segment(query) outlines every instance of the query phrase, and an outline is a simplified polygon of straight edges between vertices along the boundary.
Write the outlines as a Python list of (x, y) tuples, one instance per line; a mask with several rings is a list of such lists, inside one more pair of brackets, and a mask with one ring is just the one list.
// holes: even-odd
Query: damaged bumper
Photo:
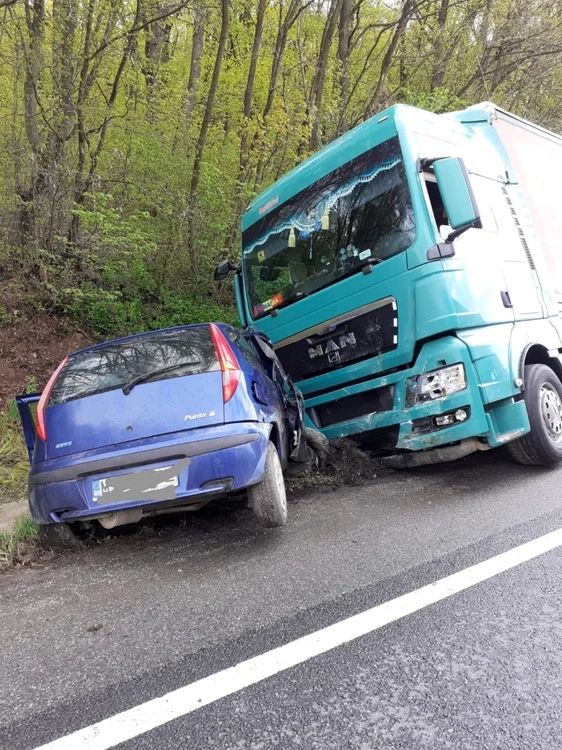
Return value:
[[(386, 452), (397, 450), (421, 451), (477, 437), (483, 439), (492, 447), (504, 443), (501, 433), (506, 427), (497, 425), (489, 411), (485, 410), (475, 369), (468, 346), (458, 338), (448, 336), (424, 345), (412, 367), (381, 376), (363, 377), (360, 381), (316, 395), (304, 389), (306, 419), (331, 439), (365, 433), (370, 443), (376, 446), (379, 434), (381, 448)], [(464, 387), (460, 388), (457, 381), (454, 392), (441, 394), (437, 391), (420, 395), (420, 375), (447, 370), (446, 377), (464, 378)], [(521, 412), (523, 405), (510, 398), (504, 405), (507, 416), (503, 423), (520, 425), (526, 421)]]
[[(266, 450), (272, 425), (264, 423), (240, 423), (221, 427), (203, 428), (197, 431), (197, 440), (193, 440), (193, 431), (187, 437), (184, 432), (157, 442), (154, 438), (133, 443), (128, 451), (95, 450), (79, 456), (73, 455), (64, 460), (47, 461), (34, 465), (29, 478), (29, 501), (32, 517), (40, 523), (48, 523), (91, 519), (114, 513), (140, 508), (145, 513), (157, 509), (195, 504), (215, 495), (247, 487), (260, 481), (264, 471)], [(163, 477), (173, 476), (174, 481), (161, 492), (150, 492), (143, 501), (143, 494), (130, 492), (134, 497), (129, 500), (127, 494), (115, 500), (110, 496), (104, 496), (102, 486), (124, 485), (125, 489), (142, 476), (156, 471), (156, 477), (164, 467), (167, 471)]]

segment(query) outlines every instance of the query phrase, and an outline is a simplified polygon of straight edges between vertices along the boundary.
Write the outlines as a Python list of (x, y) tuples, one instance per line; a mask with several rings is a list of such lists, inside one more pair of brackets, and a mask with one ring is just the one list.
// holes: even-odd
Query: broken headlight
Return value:
[(453, 393), (466, 389), (467, 385), (464, 365), (459, 363), (455, 365), (432, 371), (421, 375), (416, 378), (414, 392), (414, 400), (416, 403), (434, 400), (445, 397)]

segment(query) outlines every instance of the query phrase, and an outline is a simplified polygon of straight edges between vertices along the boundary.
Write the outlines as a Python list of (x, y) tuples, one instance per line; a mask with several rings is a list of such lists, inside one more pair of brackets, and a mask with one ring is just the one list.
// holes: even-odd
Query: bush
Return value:
[(75, 215), (79, 218), (82, 229), (81, 247), (65, 245), (65, 252), (72, 260), (64, 264), (59, 256), (43, 253), (43, 262), (48, 267), (46, 288), (51, 307), (69, 319), (87, 328), (98, 338), (116, 337), (147, 330), (214, 320), (236, 324), (237, 318), (234, 306), (219, 305), (212, 297), (213, 282), (193, 288), (187, 272), (183, 275), (173, 274), (173, 280), (160, 268), (167, 249), (159, 247), (155, 223), (147, 212), (139, 211), (126, 215), (113, 207), (113, 197), (107, 194), (89, 195), (85, 204), (75, 208)]
[(11, 400), (6, 411), (0, 414), (0, 502), (4, 501), (19, 500), (26, 496), (27, 477), (29, 469), (28, 457), (22, 435), (17, 408), (15, 402)]

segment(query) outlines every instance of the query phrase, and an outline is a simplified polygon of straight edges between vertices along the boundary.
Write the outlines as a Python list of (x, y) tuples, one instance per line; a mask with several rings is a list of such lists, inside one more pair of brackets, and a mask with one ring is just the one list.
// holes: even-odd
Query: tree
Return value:
[(552, 129), (562, 129), (562, 0), (339, 0), (222, 0), (213, 6), (204, 0), (0, 0), (0, 264), (49, 304), (106, 332), (204, 317), (226, 300), (211, 282), (212, 265), (220, 254), (239, 255), (239, 219), (249, 199), (316, 149), (388, 105), (401, 101), (442, 112), (488, 98)]

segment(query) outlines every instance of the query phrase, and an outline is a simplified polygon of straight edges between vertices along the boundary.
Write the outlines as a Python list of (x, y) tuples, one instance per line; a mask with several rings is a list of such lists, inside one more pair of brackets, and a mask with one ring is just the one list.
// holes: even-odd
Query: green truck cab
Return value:
[(486, 103), (456, 113), (438, 115), (399, 104), (364, 122), (300, 164), (257, 197), (243, 215), (241, 263), (234, 266), (226, 260), (217, 267), (217, 280), (233, 270), (238, 313), (244, 325), (257, 327), (269, 336), (283, 365), (305, 397), (306, 421), (330, 438), (352, 436), (380, 454), (394, 455), (396, 463), (411, 465), (455, 458), (471, 452), (508, 444), (512, 455), (522, 463), (550, 465), (562, 461), (562, 321), (558, 312), (562, 289), (562, 208), (559, 181), (562, 170), (562, 138)]

